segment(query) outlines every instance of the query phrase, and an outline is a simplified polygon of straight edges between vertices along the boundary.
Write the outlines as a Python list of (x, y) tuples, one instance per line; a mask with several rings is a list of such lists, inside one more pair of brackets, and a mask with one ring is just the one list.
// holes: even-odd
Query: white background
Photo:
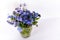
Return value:
[[(0, 40), (60, 40), (60, 0), (0, 0)], [(12, 13), (12, 12), (15, 8), (19, 6), (20, 3), (26, 3), (27, 4), (27, 8), (32, 11), (35, 11), (41, 14), (41, 18), (38, 23), (39, 26), (37, 27), (33, 27), (32, 34), (31, 32), (31, 37), (30, 37), (26, 39), (22, 38), (20, 34), (17, 30), (17, 28), (15, 28), (15, 27), (11, 25), (6, 22), (7, 20), (7, 16)]]

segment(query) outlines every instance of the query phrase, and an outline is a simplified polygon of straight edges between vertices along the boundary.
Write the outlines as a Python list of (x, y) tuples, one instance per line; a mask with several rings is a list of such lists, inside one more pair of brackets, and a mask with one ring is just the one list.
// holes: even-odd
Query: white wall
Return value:
[(4, 12), (2, 11), (6, 12), (9, 11), (10, 13), (13, 9), (14, 11), (14, 8), (19, 6), (20, 3), (26, 3), (27, 4), (27, 8), (31, 9), (29, 10), (34, 10), (38, 12), (42, 15), (42, 18), (49, 18), (56, 17), (60, 17), (60, 10), (59, 12), (60, 8), (60, 1), (58, 0), (29, 0), (31, 1), (27, 0), (0, 0), (0, 12), (2, 12), (1, 14)]
[[(13, 10), (14, 10), (15, 8), (18, 7), (20, 3), (26, 3), (27, 4), (27, 8), (32, 11), (35, 11), (41, 14), (41, 18), (43, 21), (42, 22), (40, 21), (40, 24), (41, 24), (40, 26), (42, 26), (42, 29), (44, 29), (45, 28), (45, 31), (42, 32), (41, 31), (38, 33), (38, 35), (36, 34), (36, 36), (32, 36), (30, 37), (29, 40), (33, 40), (34, 38), (35, 40), (40, 39), (40, 40), (49, 40), (50, 38), (51, 37), (51, 40), (57, 40), (57, 39), (60, 39), (60, 34), (59, 33), (60, 33), (58, 29), (58, 28), (60, 28), (59, 25), (60, 23), (59, 19), (57, 21), (56, 18), (60, 18), (60, 0), (0, 0), (0, 40), (20, 40), (21, 39), (21, 40), (25, 40), (25, 39), (23, 39), (20, 36), (19, 32), (16, 30), (17, 29), (6, 22), (8, 14), (12, 13)], [(52, 31), (52, 33), (51, 33), (53, 37), (51, 37), (50, 32)], [(54, 23), (52, 25), (50, 25), (51, 24), (50, 22)], [(41, 36), (39, 36), (40, 35), (40, 32), (41, 32), (42, 35)], [(48, 28), (46, 27), (46, 25), (49, 26)], [(35, 37), (37, 36), (37, 38), (35, 39)], [(45, 19), (48, 19), (45, 21)], [(45, 34), (42, 34), (42, 33), (45, 33)], [(52, 18), (52, 20), (50, 18)], [(53, 20), (55, 20), (54, 22)], [(46, 23), (48, 23), (47, 25)], [(50, 28), (50, 26), (52, 27)], [(34, 33), (32, 33), (33, 35)], [(47, 32), (48, 34), (46, 34)], [(54, 34), (55, 32), (56, 34)], [(57, 35), (58, 33), (59, 35)], [(46, 37), (46, 35), (48, 36)], [(28, 40), (27, 38), (26, 40)], [(55, 26), (55, 29), (54, 26)], [(39, 27), (38, 30), (39, 30)], [(56, 39), (53, 39), (56, 38)], [(57, 27), (59, 27), (57, 28)], [(50, 30), (50, 29), (52, 29)], [(49, 30), (47, 31), (47, 30)], [(55, 35), (55, 37), (54, 36)], [(31, 37), (33, 37), (31, 38)], [(49, 19), (50, 19), (50, 20)], [(51, 21), (50, 20), (51, 20)], [(56, 23), (55, 22), (56, 22)], [(55, 24), (54, 24), (55, 23)], [(45, 24), (46, 24), (46, 25)], [(45, 26), (44, 26), (45, 25)], [(55, 26), (56, 25), (56, 26)], [(46, 28), (45, 27), (46, 27)], [(40, 28), (41, 29), (41, 28)], [(47, 28), (47, 29), (46, 29)], [(50, 29), (49, 28), (50, 28)], [(57, 29), (56, 28), (57, 28)], [(53, 31), (52, 30), (53, 30)], [(55, 31), (54, 31), (55, 30)], [(57, 31), (56, 30), (57, 30)], [(50, 32), (49, 31), (50, 31)], [(56, 32), (55, 31), (56, 31)], [(57, 33), (56, 33), (57, 32)], [(54, 34), (54, 35), (53, 34)]]

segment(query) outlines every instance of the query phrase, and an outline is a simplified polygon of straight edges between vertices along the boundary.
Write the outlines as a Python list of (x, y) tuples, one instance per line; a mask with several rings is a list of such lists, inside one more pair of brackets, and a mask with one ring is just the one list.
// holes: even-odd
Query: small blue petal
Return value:
[(22, 19), (21, 17), (19, 21), (22, 21)]
[(25, 2), (24, 5), (25, 6), (26, 6)]
[(20, 17), (17, 17), (18, 22), (20, 19)]
[(8, 18), (12, 18), (14, 16), (8, 16)]
[(25, 12), (20, 13), (23, 15), (20, 16), (26, 16), (28, 14)]
[(29, 20), (25, 23), (28, 24), (32, 24), (31, 20)]
[(19, 22), (14, 22), (15, 27), (19, 25)]
[(18, 10), (20, 8), (15, 8), (15, 10)]
[(21, 29), (23, 28), (19, 27), (16, 29), (20, 32), (23, 30)]
[(34, 13), (34, 17), (38, 17), (38, 13)]
[(30, 13), (30, 11), (28, 10), (26, 10), (26, 13)]
[(33, 22), (33, 19), (31, 19), (31, 22)]
[(20, 14), (24, 11), (20, 10), (18, 10), (16, 11), (20, 13), (18, 14)]
[(34, 15), (34, 17), (38, 17), (38, 13), (35, 13), (35, 11), (33, 11)]
[(20, 14), (24, 11), (19, 8), (15, 8), (15, 11), (16, 9), (18, 13)]
[(27, 19), (27, 15), (26, 14), (23, 18), (25, 21)]
[(15, 23), (13, 22), (12, 22), (6, 21), (12, 25)]
[(22, 21), (22, 18), (21, 17), (17, 17), (18, 22), (19, 21)]
[(17, 22), (14, 22), (14, 26), (16, 27), (17, 26)]
[(31, 22), (27, 22), (27, 24), (31, 24)]
[(28, 20), (23, 20), (23, 23), (26, 23), (27, 21)]
[(13, 17), (16, 19), (18, 17), (14, 15)]

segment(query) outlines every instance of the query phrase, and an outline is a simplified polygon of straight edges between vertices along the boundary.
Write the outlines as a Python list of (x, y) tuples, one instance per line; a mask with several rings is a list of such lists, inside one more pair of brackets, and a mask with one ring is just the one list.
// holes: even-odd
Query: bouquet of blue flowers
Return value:
[(32, 12), (31, 13), (28, 9), (24, 8), (26, 7), (26, 4), (21, 5), (23, 4), (21, 4), (19, 8), (15, 8), (15, 11), (13, 11), (13, 15), (9, 15), (8, 18), (11, 20), (7, 20), (7, 22), (13, 25), (14, 23), (15, 27), (19, 27), (17, 29), (21, 34), (24, 38), (25, 38), (29, 37), (32, 29), (32, 25), (35, 25), (39, 22), (37, 20), (42, 16), (34, 11)]

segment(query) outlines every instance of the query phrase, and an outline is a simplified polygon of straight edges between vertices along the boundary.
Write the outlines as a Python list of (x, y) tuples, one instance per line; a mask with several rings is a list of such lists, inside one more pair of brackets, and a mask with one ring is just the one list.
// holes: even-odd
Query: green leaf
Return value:
[(31, 24), (35, 25), (39, 22), (35, 21)]
[(13, 18), (12, 16), (11, 20), (15, 20), (14, 16)]
[(19, 25), (19, 27), (23, 28), (22, 27), (24, 26), (22, 22), (20, 22)]
[(26, 24), (25, 24), (21, 22), (19, 23), (19, 27), (24, 28), (26, 28)]
[(38, 20), (40, 18), (35, 18), (35, 20)]

